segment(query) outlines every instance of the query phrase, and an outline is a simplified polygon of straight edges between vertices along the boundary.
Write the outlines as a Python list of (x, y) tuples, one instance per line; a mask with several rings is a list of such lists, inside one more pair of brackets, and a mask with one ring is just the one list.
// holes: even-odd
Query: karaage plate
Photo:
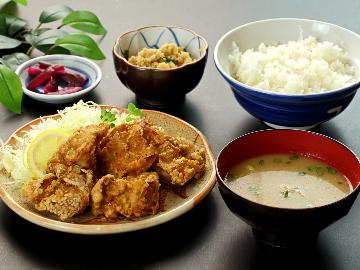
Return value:
[[(54, 215), (36, 210), (33, 205), (26, 200), (21, 193), (21, 190), (16, 190), (4, 184), (8, 179), (4, 174), (0, 174), (0, 197), (6, 205), (21, 217), (33, 223), (46, 228), (58, 231), (77, 234), (106, 234), (121, 233), (138, 230), (158, 225), (174, 219), (194, 208), (197, 204), (201, 202), (214, 186), (216, 181), (215, 159), (209, 144), (203, 134), (197, 129), (188, 123), (171, 115), (162, 112), (150, 110), (143, 110), (143, 115), (155, 124), (161, 126), (169, 135), (176, 136), (181, 136), (186, 138), (205, 149), (206, 157), (206, 162), (204, 174), (200, 179), (190, 181), (186, 186), (186, 191), (187, 197), (183, 198), (171, 192), (167, 193), (163, 211), (155, 215), (130, 220), (126, 219), (112, 220), (106, 220), (92, 216), (89, 210), (85, 213), (69, 219), (65, 221), (61, 221)], [(38, 118), (21, 127), (13, 133), (5, 143), (9, 145), (15, 145), (16, 143), (14, 136), (23, 136), (23, 131), (29, 130), (31, 126), (39, 123), (42, 119)], [(121, 110), (126, 110), (115, 106), (101, 105), (101, 107), (109, 109), (114, 107)], [(59, 118), (58, 114), (42, 117), (43, 118)]]

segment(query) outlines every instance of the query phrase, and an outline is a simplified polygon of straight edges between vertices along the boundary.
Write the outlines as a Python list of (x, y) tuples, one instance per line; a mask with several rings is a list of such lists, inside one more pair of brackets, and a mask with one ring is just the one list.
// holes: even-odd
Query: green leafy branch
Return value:
[[(23, 93), (20, 80), (14, 72), (18, 66), (29, 59), (35, 49), (45, 54), (72, 54), (81, 56), (96, 60), (104, 60), (105, 56), (93, 38), (87, 34), (100, 35), (104, 35), (108, 32), (101, 23), (99, 19), (94, 13), (84, 10), (79, 10), (75, 11), (71, 8), (65, 5), (58, 4), (58, 5), (51, 6), (42, 11), (39, 17), (39, 24), (34, 28), (30, 28), (27, 22), (21, 18), (2, 12), (0, 14), (0, 102), (8, 109), (16, 113), (21, 113), (21, 105)], [(54, 28), (47, 27), (48, 24), (57, 21), (61, 21), (58, 27)], [(66, 27), (82, 31), (79, 33), (67, 33)], [(27, 5), (27, 0), (12, 0), (15, 2), (23, 5)], [(10, 0), (0, 0), (0, 6), (10, 2)]]

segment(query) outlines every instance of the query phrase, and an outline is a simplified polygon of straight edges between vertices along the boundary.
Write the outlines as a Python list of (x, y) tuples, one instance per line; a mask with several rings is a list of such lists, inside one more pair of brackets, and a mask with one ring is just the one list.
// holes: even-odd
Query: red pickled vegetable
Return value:
[(45, 69), (49, 67), (50, 66), (52, 66), (52, 64), (48, 62), (44, 61), (39, 61), (38, 64), (40, 69)]
[(55, 68), (54, 69), (54, 74), (63, 74), (65, 71), (65, 67), (62, 65), (52, 65), (51, 67)]
[(40, 74), (30, 81), (27, 87), (30, 90), (34, 90), (38, 87), (43, 83), (49, 80), (53, 73), (53, 69), (54, 68), (50, 67), (41, 72)]
[(61, 95), (75, 93), (80, 91), (84, 89), (81, 87), (64, 87), (63, 89), (56, 92), (50, 92), (46, 94), (51, 95)]
[(58, 81), (56, 77), (55, 76), (51, 76), (50, 78), (43, 89), (44, 93), (47, 94), (51, 92), (55, 92), (58, 91)]
[(67, 87), (79, 87), (84, 85), (87, 79), (88, 78), (84, 75), (78, 72), (73, 71), (67, 68), (65, 68), (65, 70), (60, 76), (61, 79), (68, 83)]
[[(34, 90), (40, 86), (44, 85), (43, 90), (44, 94), (53, 95), (61, 95), (75, 93), (81, 90), (83, 90), (83, 86), (86, 82), (88, 80), (87, 76), (79, 72), (66, 68), (62, 65), (54, 64), (49, 63), (45, 61), (40, 61), (35, 65), (29, 67), (27, 71), (29, 75), (35, 77), (28, 83), (27, 88), (30, 90)], [(64, 88), (58, 86), (62, 85), (65, 84)]]
[(30, 90), (34, 90), (42, 84), (48, 81), (54, 74), (60, 74), (65, 71), (64, 66), (58, 65), (52, 65), (54, 66), (50, 66), (44, 70), (37, 76), (28, 83), (27, 88)]
[(29, 76), (36, 76), (38, 75), (43, 71), (39, 66), (35, 65), (34, 66), (30, 66), (27, 70)]

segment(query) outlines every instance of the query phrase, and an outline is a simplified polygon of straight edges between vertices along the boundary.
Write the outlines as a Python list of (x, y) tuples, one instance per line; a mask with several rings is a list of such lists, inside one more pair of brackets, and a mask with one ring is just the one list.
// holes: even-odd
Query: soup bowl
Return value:
[[(271, 127), (276, 128), (286, 128), (309, 129), (336, 116), (347, 108), (355, 95), (360, 85), (359, 67), (360, 63), (360, 36), (354, 32), (333, 24), (313, 20), (290, 18), (277, 18), (249, 23), (235, 28), (223, 35), (218, 41), (214, 50), (214, 60), (217, 69), (233, 91), (234, 96), (240, 105), (249, 113)], [(354, 81), (345, 87), (320, 93), (298, 94), (281, 93), (264, 90), (244, 84), (232, 77), (230, 72), (231, 64), (229, 57), (233, 50), (233, 43), (235, 41), (241, 51), (257, 47), (262, 43), (267, 45), (277, 43), (286, 43), (291, 40), (298, 40), (302, 37), (306, 37), (313, 36), (319, 41), (329, 41), (343, 48), (348, 54), (350, 63), (355, 69)]]
[[(121, 82), (136, 95), (137, 102), (148, 107), (159, 108), (167, 108), (181, 104), (185, 97), (185, 95), (194, 89), (200, 81), (204, 72), (208, 54), (208, 43), (204, 38), (191, 30), (179, 27), (167, 26), (148, 26), (128, 32), (118, 37), (113, 48), (113, 57), (116, 73)], [(134, 56), (144, 48), (149, 48), (158, 49), (166, 43), (175, 43), (177, 47), (182, 47), (185, 51), (189, 52), (194, 61), (176, 68), (166, 69), (161, 69), (150, 67), (141, 67), (133, 64), (128, 61), (129, 57)]]
[[(279, 247), (295, 247), (307, 245), (315, 242), (320, 231), (329, 225), (347, 214), (352, 206), (359, 192), (360, 170), (360, 161), (351, 150), (339, 142), (326, 136), (311, 132), (296, 130), (264, 130), (247, 134), (237, 138), (225, 146), (219, 154), (217, 160), (217, 175), (220, 192), (223, 199), (231, 211), (252, 227), (255, 238), (266, 244)], [(286, 208), (266, 205), (245, 198), (232, 190), (226, 182), (225, 176), (234, 166), (248, 159), (267, 154), (294, 154), (317, 159), (334, 168), (348, 179), (352, 190), (342, 199), (318, 207)]]

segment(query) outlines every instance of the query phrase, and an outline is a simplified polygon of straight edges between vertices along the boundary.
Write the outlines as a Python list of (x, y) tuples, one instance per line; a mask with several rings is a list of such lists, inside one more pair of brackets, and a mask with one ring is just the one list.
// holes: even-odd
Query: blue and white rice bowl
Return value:
[[(354, 32), (330, 23), (304, 19), (288, 18), (280, 18), (254, 22), (240, 26), (231, 30), (221, 37), (217, 43), (214, 52), (214, 59), (216, 67), (222, 76), (228, 83), (233, 91), (235, 97), (240, 104), (246, 111), (264, 122), (268, 125), (275, 128), (288, 128), (309, 129), (336, 116), (340, 113), (348, 106), (355, 95), (357, 90), (360, 86), (359, 76), (360, 64), (360, 36)], [(275, 42), (286, 43), (291, 40), (298, 40), (300, 36), (305, 37), (312, 36), (318, 39), (318, 41), (328, 41), (338, 45), (347, 52), (350, 60), (350, 64), (355, 68), (355, 77), (354, 82), (342, 88), (321, 93), (311, 94), (289, 94), (272, 92), (255, 88), (240, 82), (233, 78), (230, 74), (230, 64), (229, 56), (232, 52), (233, 48), (232, 42), (236, 42), (240, 50), (244, 51), (251, 48), (257, 48), (261, 43), (272, 44)]]

